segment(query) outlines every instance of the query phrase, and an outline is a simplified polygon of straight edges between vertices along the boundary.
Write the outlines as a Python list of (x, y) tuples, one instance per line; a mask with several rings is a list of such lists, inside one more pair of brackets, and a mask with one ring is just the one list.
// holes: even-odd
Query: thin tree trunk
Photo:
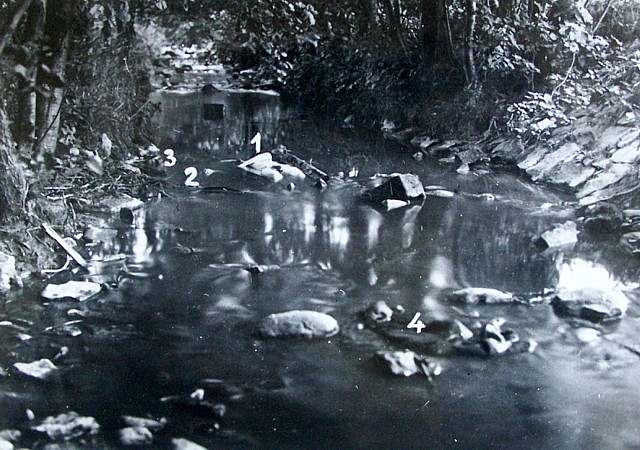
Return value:
[(18, 87), (20, 95), (19, 104), (19, 120), (20, 130), (18, 138), (21, 154), (29, 155), (36, 140), (37, 100), (36, 88), (38, 67), (45, 21), (46, 0), (36, 0), (32, 2), (28, 13), (25, 39), (27, 39), (27, 55), (23, 65), (26, 69), (25, 73), (18, 83)]
[[(64, 86), (56, 86), (52, 88), (50, 96), (46, 101), (45, 113), (42, 119), (42, 122), (38, 124), (38, 140), (34, 147), (34, 154), (41, 156), (46, 153), (51, 154), (55, 153), (58, 138), (60, 123), (61, 109), (65, 91)], [(60, 79), (64, 81), (69, 48), (70, 34), (66, 33), (56, 54), (51, 68), (53, 73)]]
[(0, 185), (0, 223), (6, 223), (11, 219), (17, 217), (23, 209), (27, 191), (27, 187), (24, 175), (21, 169), (17, 164), (14, 154), (15, 148), (15, 142), (12, 137), (8, 124), (9, 122), (4, 111), (0, 106), (0, 179), (2, 182)]
[(477, 84), (477, 77), (474, 58), (474, 39), (477, 11), (477, 4), (476, 0), (466, 0), (466, 33), (465, 40), (464, 63), (466, 79), (469, 86), (474, 88)]
[(7, 26), (2, 31), (2, 35), (0, 38), (0, 56), (1, 56), (5, 48), (11, 40), (21, 20), (25, 13), (29, 8), (31, 4), (32, 0), (24, 0), (17, 8)]

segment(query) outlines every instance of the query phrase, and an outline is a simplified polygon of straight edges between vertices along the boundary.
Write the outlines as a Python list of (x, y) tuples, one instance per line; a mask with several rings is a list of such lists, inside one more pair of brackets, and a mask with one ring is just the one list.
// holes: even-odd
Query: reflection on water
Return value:
[[(579, 253), (538, 252), (531, 239), (566, 217), (566, 213), (542, 205), (558, 203), (563, 198), (505, 174), (488, 173), (463, 176), (431, 162), (418, 163), (399, 154), (392, 144), (355, 133), (341, 134), (314, 123), (279, 123), (273, 100), (219, 95), (226, 102), (224, 124), (209, 124), (201, 119), (202, 94), (164, 97), (164, 138), (175, 146), (179, 163), (172, 175), (180, 183), (184, 164), (219, 170), (201, 184), (242, 189), (244, 193), (197, 193), (179, 189), (139, 214), (135, 226), (107, 229), (93, 241), (94, 258), (124, 254), (110, 263), (95, 263), (94, 271), (120, 284), (99, 300), (80, 305), (85, 312), (82, 336), (59, 335), (44, 337), (37, 333), (22, 358), (42, 357), (52, 343), (69, 346), (69, 361), (63, 360), (64, 376), (47, 389), (8, 380), (10, 391), (30, 396), (20, 401), (0, 397), (0, 406), (9, 405), (17, 412), (0, 414), (0, 428), (21, 422), (24, 409), (31, 406), (41, 416), (70, 408), (99, 419), (105, 436), (100, 449), (114, 444), (121, 414), (166, 416), (170, 424), (159, 445), (180, 434), (211, 448), (257, 447), (274, 448), (618, 448), (640, 445), (635, 422), (640, 396), (636, 387), (638, 357), (606, 339), (587, 345), (576, 339), (573, 329), (546, 306), (488, 306), (457, 309), (443, 298), (447, 289), (465, 286), (491, 287), (522, 294), (542, 292), (547, 287), (579, 285), (587, 280), (600, 286), (618, 282), (605, 266), (587, 263)], [(461, 313), (484, 320), (502, 315), (523, 339), (534, 338), (540, 345), (536, 353), (493, 358), (453, 357), (441, 360), (445, 373), (431, 385), (423, 379), (395, 379), (377, 371), (370, 362), (375, 350), (397, 347), (359, 325), (363, 308), (379, 299), (423, 314), (426, 319), (462, 318)], [(358, 166), (360, 178), (331, 184), (323, 193), (302, 182), (291, 192), (253, 177), (220, 160), (223, 155), (244, 145), (256, 130), (288, 146), (332, 173)], [(416, 172), (426, 184), (438, 184), (467, 193), (492, 192), (499, 198), (494, 202), (463, 195), (451, 199), (427, 198), (423, 205), (383, 213), (358, 201), (358, 195), (375, 172)], [(342, 333), (329, 341), (310, 342), (261, 340), (254, 335), (257, 322), (266, 314), (293, 309), (310, 309), (332, 313), (341, 325)], [(203, 386), (212, 402), (225, 402), (229, 412), (214, 432), (211, 419), (169, 407), (158, 399), (172, 394), (186, 395)], [(8, 304), (6, 313), (14, 317), (29, 317), (36, 323), (66, 323), (65, 306), (52, 311), (29, 299)], [(612, 341), (634, 341), (639, 333), (636, 310), (617, 327), (606, 331)], [(246, 269), (255, 264), (265, 265), (262, 274)]]

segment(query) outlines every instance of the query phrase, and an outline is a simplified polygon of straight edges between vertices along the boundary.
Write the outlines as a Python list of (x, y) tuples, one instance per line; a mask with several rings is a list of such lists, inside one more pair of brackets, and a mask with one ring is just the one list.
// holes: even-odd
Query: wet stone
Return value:
[(442, 368), (440, 364), (427, 360), (423, 355), (418, 355), (412, 351), (407, 350), (403, 351), (380, 351), (376, 353), (376, 359), (389, 369), (392, 374), (407, 377), (418, 374), (423, 375), (430, 379), (441, 374)]
[(119, 430), (119, 439), (121, 444), (125, 446), (141, 446), (151, 444), (153, 440), (153, 436), (150, 430), (141, 426), (136, 427), (127, 427)]
[(14, 256), (6, 254), (7, 253), (0, 252), (0, 292), (6, 291), (10, 289), (11, 285), (11, 280), (17, 277), (16, 268), (16, 261)]
[(157, 420), (132, 416), (122, 416), (123, 422), (129, 427), (143, 427), (148, 429), (152, 431), (158, 431), (162, 430), (168, 421), (164, 418)]
[(407, 201), (424, 197), (425, 193), (421, 182), (417, 175), (409, 174), (397, 174), (392, 176), (377, 187), (366, 191), (363, 195), (363, 199), (376, 203), (380, 203), (385, 200), (400, 200)]
[(628, 298), (623, 292), (615, 290), (606, 290), (591, 288), (573, 290), (563, 289), (554, 294), (552, 301), (554, 308), (559, 315), (564, 316), (576, 317), (597, 323), (620, 319), (624, 316), (630, 303)]
[(52, 440), (69, 440), (83, 436), (90, 435), (94, 435), (98, 433), (100, 426), (93, 417), (87, 417), (81, 416), (72, 410), (71, 412), (61, 414), (55, 417), (49, 416), (39, 425), (31, 428), (35, 431), (45, 433)]
[(449, 294), (448, 299), (458, 301), (468, 304), (498, 304), (511, 303), (515, 301), (513, 294), (490, 288), (469, 287), (455, 291)]
[(543, 250), (551, 248), (569, 247), (575, 245), (578, 240), (578, 232), (576, 222), (568, 221), (562, 224), (557, 225), (552, 229), (545, 232), (536, 240), (536, 245)]
[(367, 316), (371, 319), (376, 322), (387, 322), (391, 320), (393, 315), (393, 310), (383, 301), (378, 301), (367, 310)]
[(339, 326), (336, 320), (329, 315), (313, 311), (303, 310), (295, 310), (282, 313), (272, 314), (263, 319), (259, 330), (262, 335), (266, 337), (292, 337), (315, 338), (321, 338), (333, 336), (339, 332)]
[(183, 438), (175, 438), (171, 440), (173, 450), (207, 450), (207, 448)]
[(19, 372), (25, 375), (36, 378), (44, 380), (53, 374), (58, 368), (48, 359), (42, 359), (29, 363), (15, 363), (14, 368)]
[(623, 249), (628, 253), (632, 255), (640, 255), (640, 231), (635, 231), (637, 232), (632, 232), (623, 234), (620, 239), (620, 244)]
[(67, 298), (71, 298), (82, 302), (83, 301), (87, 300), (97, 294), (102, 290), (102, 286), (100, 284), (86, 281), (69, 281), (63, 284), (48, 284), (40, 295), (47, 300), (57, 300)]

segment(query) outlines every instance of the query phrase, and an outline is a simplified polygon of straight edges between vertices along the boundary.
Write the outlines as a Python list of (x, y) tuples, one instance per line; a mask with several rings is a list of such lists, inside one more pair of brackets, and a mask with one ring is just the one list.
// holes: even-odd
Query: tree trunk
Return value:
[(20, 62), (26, 69), (18, 84), (19, 96), (19, 115), (18, 119), (19, 129), (18, 142), (21, 154), (30, 155), (36, 138), (37, 97), (36, 93), (38, 69), (42, 39), (44, 32), (46, 5), (46, 0), (34, 0), (29, 8), (24, 37), (26, 52), (25, 58)]
[(475, 87), (477, 84), (477, 77), (474, 58), (474, 39), (477, 11), (477, 5), (476, 0), (466, 0), (466, 31), (465, 40), (464, 63), (466, 79), (467, 82), (470, 87)]
[(368, 35), (376, 22), (376, 4), (375, 0), (359, 0), (358, 4), (359, 8), (358, 23), (358, 33), (362, 38)]
[(398, 0), (392, 4), (391, 0), (383, 0), (383, 5), (387, 19), (392, 41), (397, 45), (402, 48), (406, 56), (408, 52), (406, 44), (404, 40), (400, 18), (400, 5)]
[[(38, 123), (38, 139), (34, 148), (34, 153), (38, 159), (46, 154), (54, 154), (56, 149), (58, 138), (60, 123), (61, 109), (65, 91), (64, 86), (57, 85), (51, 87), (50, 95), (48, 99), (43, 99), (46, 106), (40, 123)], [(70, 35), (67, 33), (62, 40), (60, 47), (55, 54), (51, 65), (52, 73), (60, 80), (64, 81), (69, 48)]]
[(0, 38), (0, 56), (1, 56), (5, 48), (11, 40), (21, 20), (25, 13), (29, 8), (31, 4), (32, 0), (24, 0), (19, 4), (14, 13), (11, 19), (7, 24), (2, 31), (2, 34)]
[(422, 37), (422, 45), (425, 58), (431, 65), (444, 64), (448, 64), (454, 62), (454, 56), (451, 32), (446, 2), (446, 0), (422, 0), (421, 5)]
[(16, 144), (12, 137), (8, 126), (9, 122), (4, 111), (0, 106), (0, 180), (3, 180), (0, 184), (0, 223), (4, 224), (17, 217), (24, 208), (24, 203), (27, 191), (27, 187), (24, 175), (20, 167), (16, 164), (16, 160), (14, 155)]

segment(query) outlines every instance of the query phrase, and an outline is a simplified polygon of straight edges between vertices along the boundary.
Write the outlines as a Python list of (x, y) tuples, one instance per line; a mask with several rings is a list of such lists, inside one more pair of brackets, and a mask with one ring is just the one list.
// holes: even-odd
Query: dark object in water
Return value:
[(214, 104), (204, 103), (203, 106), (203, 117), (205, 121), (218, 121), (224, 118), (224, 104)]
[(212, 95), (219, 92), (219, 89), (218, 89), (214, 86), (211, 84), (206, 84), (202, 87), (201, 91), (203, 94), (208, 95)]

